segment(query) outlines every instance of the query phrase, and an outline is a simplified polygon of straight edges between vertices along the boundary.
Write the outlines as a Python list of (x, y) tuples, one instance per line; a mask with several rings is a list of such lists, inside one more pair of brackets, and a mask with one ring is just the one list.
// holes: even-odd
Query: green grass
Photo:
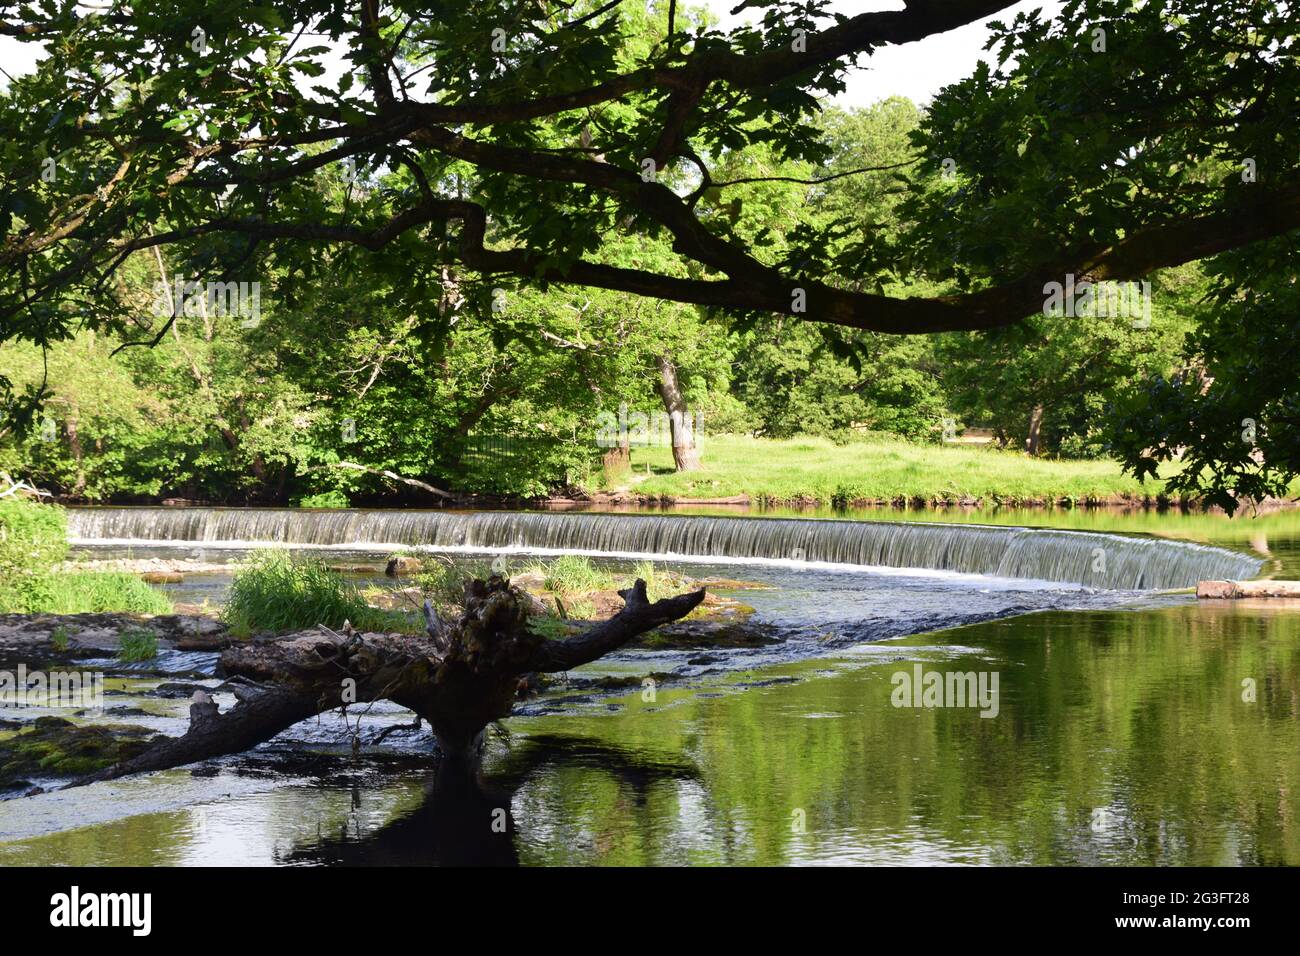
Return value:
[(40, 613), (66, 614), (122, 612), (149, 614), (166, 614), (172, 611), (171, 602), (160, 592), (133, 575), (121, 572), (55, 571), (53, 565), (67, 557), (66, 514), (59, 506), (9, 498), (0, 500), (0, 612), (33, 614)]
[(16, 586), (0, 586), (0, 612), (69, 614), (122, 612), (157, 615), (172, 613), (172, 604), (162, 593), (131, 574), (122, 572), (73, 571), (69, 572), (51, 572), (22, 579)]
[(362, 631), (419, 631), (422, 627), (412, 615), (397, 611), (386, 611), (369, 607), (358, 588), (315, 558), (294, 559), (285, 551), (274, 550), (255, 553), (249, 562), (236, 573), (222, 616), (235, 636), (246, 638), (259, 631), (279, 633), (323, 625), (338, 629), (346, 621)]
[(62, 652), (68, 649), (70, 642), (70, 631), (65, 627), (60, 625), (51, 632), (50, 639), (52, 647), (57, 651)]
[[(1022, 453), (970, 445), (926, 445), (876, 440), (837, 445), (826, 439), (811, 437), (777, 440), (737, 436), (709, 436), (701, 445), (703, 469), (687, 473), (674, 473), (671, 448), (634, 448), (627, 487), (641, 494), (682, 498), (716, 498), (746, 495), (753, 499), (788, 500), (807, 499), (830, 504), (865, 500), (995, 498), (1005, 500), (1106, 498), (1117, 495), (1154, 496), (1163, 492), (1163, 481), (1142, 483), (1121, 473), (1118, 463), (1107, 460), (1058, 460), (1030, 457)], [(647, 462), (651, 466), (652, 476), (645, 476)]]
[(11, 581), (19, 577), (43, 573), (66, 556), (66, 514), (60, 506), (11, 497), (0, 499), (0, 581)]
[(659, 572), (650, 560), (642, 560), (635, 565), (627, 580), (627, 586), (631, 586), (636, 579), (644, 580), (646, 584), (648, 600), (652, 602), (678, 594), (681, 590), (670, 577)]
[[(487, 580), (494, 572), (493, 565), (483, 561), (454, 561), (438, 556), (420, 555), (423, 565), (422, 571), (414, 579), (424, 598), (428, 600), (435, 609), (445, 616), (457, 614), (462, 608), (465, 585), (472, 579)], [(508, 577), (510, 572), (508, 567), (498, 564), (502, 574)]]
[(150, 630), (142, 628), (128, 628), (119, 633), (119, 647), (117, 657), (124, 662), (137, 662), (156, 659), (158, 648), (158, 638), (156, 633)]
[(586, 556), (564, 555), (537, 569), (543, 573), (543, 585), (546, 590), (559, 594), (574, 595), (585, 595), (597, 591), (613, 589), (615, 585), (613, 576), (607, 572), (595, 567)]

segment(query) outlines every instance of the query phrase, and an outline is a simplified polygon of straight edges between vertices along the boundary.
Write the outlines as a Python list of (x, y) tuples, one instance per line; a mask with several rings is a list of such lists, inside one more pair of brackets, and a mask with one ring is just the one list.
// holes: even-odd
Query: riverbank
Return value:
[[(840, 445), (815, 436), (778, 440), (739, 436), (708, 436), (701, 445), (702, 468), (689, 472), (675, 472), (671, 447), (632, 448), (630, 470), (619, 476), (607, 476), (605, 488), (591, 489), (596, 499), (645, 503), (828, 505), (844, 507), (899, 506), (1114, 506), (1131, 507), (1192, 506), (1195, 501), (1166, 497), (1164, 481), (1141, 482), (1122, 472), (1118, 463), (1110, 460), (1062, 460), (1030, 457), (1021, 452), (961, 444), (920, 445), (897, 441), (866, 441)], [(1300, 481), (1291, 490), (1300, 495)]]
[[(701, 468), (677, 473), (670, 447), (631, 448), (630, 464), (616, 473), (596, 469), (588, 478), (554, 489), (549, 497), (526, 498), (451, 487), (448, 497), (434, 496), (401, 485), (380, 493), (349, 495), (352, 508), (559, 509), (596, 505), (613, 507), (708, 506), (810, 508), (1088, 508), (1196, 510), (1203, 507), (1196, 498), (1168, 495), (1164, 480), (1139, 481), (1123, 473), (1118, 463), (1110, 459), (1074, 460), (1034, 457), (989, 445), (953, 443), (937, 445), (878, 439), (838, 445), (828, 439), (808, 436), (779, 440), (740, 435), (707, 436), (701, 444)], [(62, 504), (194, 507), (286, 506), (284, 501), (220, 501), (165, 497), (157, 499), (111, 497), (93, 502), (55, 497)], [(1295, 481), (1287, 499), (1259, 502), (1258, 511), (1295, 507), (1300, 496), (1300, 482)], [(437, 476), (413, 476), (438, 481)]]

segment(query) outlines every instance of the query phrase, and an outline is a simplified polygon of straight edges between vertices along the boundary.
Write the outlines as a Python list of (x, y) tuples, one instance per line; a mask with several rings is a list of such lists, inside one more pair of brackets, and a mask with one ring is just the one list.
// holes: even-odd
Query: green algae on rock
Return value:
[(94, 772), (136, 755), (146, 749), (156, 732), (147, 728), (131, 725), (79, 725), (63, 718), (43, 715), (12, 736), (0, 740), (0, 789), (12, 789), (32, 778), (75, 777)]

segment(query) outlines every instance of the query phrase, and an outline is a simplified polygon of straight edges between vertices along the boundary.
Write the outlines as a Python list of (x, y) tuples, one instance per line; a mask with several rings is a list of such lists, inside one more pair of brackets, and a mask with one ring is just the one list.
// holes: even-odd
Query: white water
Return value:
[(906, 569), (1029, 581), (1043, 581), (1114, 590), (1187, 588), (1204, 579), (1253, 577), (1261, 562), (1242, 554), (1219, 548), (1145, 537), (999, 526), (771, 518), (524, 512), (393, 511), (206, 508), (87, 508), (70, 511), (70, 531), (74, 545), (248, 547), (271, 546), (364, 550), (429, 549), (470, 553), (573, 553), (633, 558), (770, 564), (863, 570)]

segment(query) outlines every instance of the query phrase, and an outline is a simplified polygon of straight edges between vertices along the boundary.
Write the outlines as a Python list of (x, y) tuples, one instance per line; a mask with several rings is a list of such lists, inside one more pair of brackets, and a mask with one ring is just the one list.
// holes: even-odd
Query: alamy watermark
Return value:
[(159, 317), (183, 316), (187, 317), (214, 316), (236, 316), (242, 318), (241, 325), (245, 328), (255, 328), (261, 323), (261, 290), (259, 281), (204, 282), (192, 281), (177, 275), (170, 286), (160, 281), (154, 284), (157, 291), (154, 303), (154, 313)]
[(698, 409), (694, 413), (630, 412), (626, 404), (620, 404), (617, 415), (608, 411), (598, 413), (595, 420), (597, 425), (596, 442), (599, 447), (644, 446), (672, 447), (674, 434), (678, 435), (677, 446), (699, 446), (703, 433), (703, 414)]
[(134, 937), (150, 936), (151, 931), (152, 894), (147, 892), (114, 893), (108, 892), (83, 892), (74, 884), (67, 893), (57, 893), (51, 896), (50, 926), (58, 928), (88, 927), (93, 928), (113, 927), (130, 928)]
[(911, 671), (896, 671), (891, 678), (894, 689), (891, 694), (891, 704), (897, 708), (980, 708), (980, 718), (995, 718), (999, 712), (999, 672), (925, 671), (918, 662)]
[(63, 708), (103, 712), (103, 673), (87, 671), (28, 671), (25, 664), (20, 663), (16, 671), (0, 670), (0, 708)]
[(1129, 318), (1133, 328), (1149, 328), (1151, 324), (1151, 285), (1149, 281), (1133, 282), (1095, 282), (1086, 279), (1080, 280), (1073, 274), (1067, 274), (1064, 283), (1054, 281), (1046, 283), (1043, 288), (1044, 297), (1043, 314), (1048, 317), (1095, 318)]

